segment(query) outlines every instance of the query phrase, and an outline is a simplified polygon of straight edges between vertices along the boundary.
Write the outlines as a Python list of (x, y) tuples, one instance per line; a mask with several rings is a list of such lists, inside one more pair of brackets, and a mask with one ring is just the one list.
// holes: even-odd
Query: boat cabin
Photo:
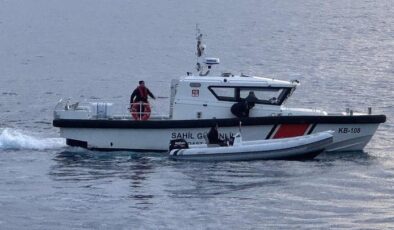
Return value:
[(236, 76), (229, 74), (222, 76), (188, 76), (182, 77), (178, 80), (173, 80), (171, 86), (170, 117), (174, 119), (201, 119), (224, 118), (231, 118), (236, 116), (231, 111), (231, 107), (235, 104), (247, 100), (248, 95), (253, 95), (254, 99), (254, 106), (250, 111), (249, 116), (267, 116), (276, 115), (281, 112), (281, 106), (293, 92), (298, 84), (298, 81), (282, 81), (273, 79), (244, 75)]

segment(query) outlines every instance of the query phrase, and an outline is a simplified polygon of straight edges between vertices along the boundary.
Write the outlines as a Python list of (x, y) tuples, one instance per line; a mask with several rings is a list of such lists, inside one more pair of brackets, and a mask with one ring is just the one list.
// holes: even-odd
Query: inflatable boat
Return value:
[(333, 142), (333, 131), (326, 131), (304, 136), (269, 140), (243, 141), (240, 133), (236, 133), (233, 143), (228, 146), (211, 145), (207, 144), (192, 145), (188, 145), (186, 141), (181, 139), (173, 140), (171, 141), (170, 146), (169, 158), (176, 160), (218, 161), (236, 161), (259, 160), (305, 160), (312, 159), (325, 150), (325, 148)]

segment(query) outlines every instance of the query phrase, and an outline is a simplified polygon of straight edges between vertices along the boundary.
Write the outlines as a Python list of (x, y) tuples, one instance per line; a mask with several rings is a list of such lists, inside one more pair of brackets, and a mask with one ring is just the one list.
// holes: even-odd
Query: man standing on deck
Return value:
[(151, 98), (156, 99), (155, 97), (145, 85), (144, 81), (140, 80), (142, 81), (139, 81), (139, 86), (135, 89), (131, 95), (130, 100), (130, 104), (132, 103), (136, 103), (141, 102), (148, 103), (148, 94)]

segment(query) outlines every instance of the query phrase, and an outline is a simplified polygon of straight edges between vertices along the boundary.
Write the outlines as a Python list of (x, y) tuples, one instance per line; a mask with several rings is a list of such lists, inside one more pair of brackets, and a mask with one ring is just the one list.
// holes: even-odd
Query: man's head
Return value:
[(139, 80), (139, 85), (142, 86), (146, 85), (145, 84), (145, 82), (141, 80), (140, 82)]

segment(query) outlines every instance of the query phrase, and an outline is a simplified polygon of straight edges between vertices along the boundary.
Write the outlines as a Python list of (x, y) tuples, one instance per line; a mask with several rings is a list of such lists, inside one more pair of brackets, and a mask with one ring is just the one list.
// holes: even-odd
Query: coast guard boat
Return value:
[[(219, 58), (205, 58), (205, 46), (202, 42), (202, 35), (198, 29), (197, 40), (197, 53), (198, 61), (195, 74), (191, 73), (171, 81), (169, 114), (163, 115), (151, 113), (150, 106), (146, 104), (133, 104), (124, 107), (122, 113), (114, 113), (114, 103), (98, 102), (86, 102), (82, 103), (61, 100), (57, 105), (54, 112), (53, 126), (60, 128), (60, 135), (65, 138), (68, 145), (92, 149), (106, 150), (167, 151), (169, 140), (182, 138), (191, 144), (205, 144), (204, 136), (213, 125), (217, 124), (223, 137), (232, 137), (237, 133), (239, 121), (243, 124), (243, 140), (248, 141), (267, 139), (272, 139), (301, 136), (333, 129), (333, 142), (326, 147), (326, 151), (358, 151), (363, 149), (371, 139), (380, 124), (386, 121), (386, 115), (373, 115), (370, 108), (367, 113), (356, 113), (350, 110), (338, 113), (329, 113), (325, 111), (317, 110), (285, 107), (284, 105), (299, 84), (299, 81), (285, 81), (268, 78), (239, 74), (224, 73), (217, 75), (211, 74), (212, 67), (219, 64)], [(252, 92), (254, 96), (253, 108), (249, 107), (245, 109), (246, 116), (240, 116), (231, 111), (235, 104), (242, 104)]]

